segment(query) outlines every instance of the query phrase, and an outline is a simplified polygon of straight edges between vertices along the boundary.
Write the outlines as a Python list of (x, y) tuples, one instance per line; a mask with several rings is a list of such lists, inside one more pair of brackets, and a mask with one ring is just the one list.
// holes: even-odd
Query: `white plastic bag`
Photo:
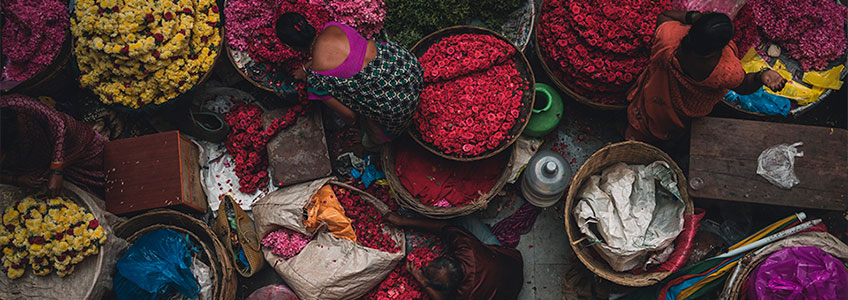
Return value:
[(757, 174), (761, 175), (771, 183), (783, 189), (790, 189), (801, 181), (796, 176), (794, 172), (794, 163), (795, 157), (801, 157), (805, 154), (795, 148), (804, 144), (802, 142), (798, 142), (791, 145), (781, 144), (770, 147), (765, 150), (759, 155), (758, 162)]
[[(594, 244), (599, 254), (615, 270), (621, 272), (645, 266), (649, 253), (662, 250), (670, 246), (683, 228), (685, 205), (681, 198), (673, 172), (665, 162), (657, 161), (646, 166), (617, 163), (603, 170), (601, 175), (591, 176), (583, 185), (578, 196), (580, 200), (574, 210), (578, 227), (592, 242), (600, 241)], [(597, 232), (592, 230), (591, 224), (597, 225)]]

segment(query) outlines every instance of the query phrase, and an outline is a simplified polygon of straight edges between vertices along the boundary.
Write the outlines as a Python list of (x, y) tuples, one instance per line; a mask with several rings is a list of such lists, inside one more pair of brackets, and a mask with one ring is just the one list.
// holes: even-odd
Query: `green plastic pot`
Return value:
[(535, 83), (535, 102), (529, 122), (524, 130), (523, 134), (530, 137), (543, 137), (555, 129), (561, 120), (563, 111), (563, 103), (561, 98), (554, 88), (546, 84), (540, 83)]

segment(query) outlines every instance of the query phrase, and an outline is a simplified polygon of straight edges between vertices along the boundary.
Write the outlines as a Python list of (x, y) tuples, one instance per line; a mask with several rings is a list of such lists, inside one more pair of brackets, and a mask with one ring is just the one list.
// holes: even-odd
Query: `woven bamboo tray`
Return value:
[[(573, 99), (582, 104), (598, 110), (622, 110), (626, 108), (628, 104), (606, 104), (593, 101), (575, 92), (564, 84), (551, 70), (544, 55), (541, 52), (538, 41), (538, 26), (540, 26), (541, 18), (536, 24), (536, 29), (533, 34), (535, 51), (538, 58), (543, 69), (548, 76), (559, 89)], [(541, 3), (539, 7), (544, 7)]]
[(608, 145), (594, 153), (578, 170), (573, 179), (568, 191), (564, 213), (566, 230), (571, 247), (579, 259), (589, 270), (605, 279), (624, 286), (640, 287), (652, 285), (662, 280), (670, 274), (669, 272), (644, 273), (637, 275), (627, 272), (615, 272), (603, 259), (597, 259), (593, 254), (594, 250), (589, 247), (584, 247), (578, 242), (585, 236), (577, 225), (572, 212), (578, 200), (577, 196), (584, 182), (591, 176), (597, 174), (607, 167), (615, 163), (622, 162), (630, 164), (648, 164), (658, 160), (662, 160), (669, 164), (676, 175), (678, 188), (683, 201), (686, 205), (685, 215), (692, 215), (695, 207), (687, 192), (688, 186), (687, 181), (682, 171), (668, 155), (655, 147), (641, 142), (633, 141), (627, 141)]
[[(104, 265), (105, 245), (102, 245), (97, 254), (86, 258), (74, 267), (75, 271), (66, 277), (61, 278), (54, 273), (44, 276), (35, 276), (28, 265), (23, 277), (14, 280), (10, 279), (4, 274), (0, 274), (0, 299), (8, 296), (12, 299), (24, 299), (28, 298), (37, 299), (60, 299), (62, 294), (67, 299), (99, 299), (104, 292), (98, 284)], [(96, 219), (105, 222), (103, 211), (91, 208), (97, 205), (96, 201), (100, 201), (72, 184), (66, 182), (62, 194), (65, 199), (73, 201), (94, 215)], [(27, 196), (33, 194), (33, 190), (4, 184), (0, 184), (0, 210)], [(48, 291), (40, 290), (45, 286), (53, 285)], [(103, 224), (104, 230), (109, 230), (108, 224)]]
[(235, 299), (237, 284), (236, 274), (230, 256), (220, 241), (206, 224), (188, 215), (172, 210), (156, 210), (132, 218), (116, 227), (115, 234), (131, 243), (143, 235), (158, 229), (172, 229), (182, 234), (188, 234), (203, 247), (201, 260), (212, 269), (213, 295), (212, 300), (230, 300)]
[(509, 178), (510, 172), (515, 154), (515, 147), (510, 147), (509, 161), (492, 189), (466, 205), (461, 207), (435, 207), (424, 204), (418, 199), (413, 196), (403, 185), (395, 172), (396, 168), (395, 160), (396, 154), (393, 145), (384, 148), (382, 152), (381, 159), (384, 171), (388, 182), (400, 205), (428, 217), (435, 219), (448, 219), (467, 215), (477, 211), (485, 209), (497, 193), (501, 191)]
[[(452, 160), (461, 161), (472, 161), (479, 160), (491, 157), (503, 151), (513, 144), (521, 134), (529, 121), (535, 98), (535, 78), (531, 66), (523, 53), (508, 39), (496, 32), (480, 27), (464, 25), (445, 28), (428, 35), (414, 45), (411, 50), (417, 57), (421, 57), (429, 48), (433, 44), (439, 42), (442, 38), (455, 35), (472, 33), (473, 34), (485, 34), (494, 36), (506, 42), (516, 48), (516, 53), (513, 58), (516, 64), (516, 68), (526, 82), (530, 83), (530, 88), (523, 92), (522, 105), (516, 124), (508, 133), (512, 137), (501, 144), (496, 148), (471, 157), (459, 157), (443, 153), (434, 145), (424, 142), (416, 126), (410, 126), (409, 133), (416, 142), (429, 151), (441, 157)], [(523, 118), (523, 122), (519, 121)]]

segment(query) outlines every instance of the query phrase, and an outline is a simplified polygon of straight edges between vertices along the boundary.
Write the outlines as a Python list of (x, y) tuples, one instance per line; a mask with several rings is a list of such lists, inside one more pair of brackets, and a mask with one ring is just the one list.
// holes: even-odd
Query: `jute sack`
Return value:
[(326, 184), (337, 185), (357, 193), (383, 213), (388, 211), (386, 205), (367, 193), (344, 184), (332, 181), (333, 177), (316, 180), (283, 188), (269, 194), (254, 204), (253, 211), (257, 230), (262, 237), (282, 227), (314, 237), (299, 254), (287, 260), (274, 254), (266, 246), (262, 249), (265, 259), (276, 271), (301, 300), (327, 300), (358, 299), (382, 281), (404, 256), (405, 242), (403, 231), (395, 228), (385, 227), (402, 251), (395, 253), (389, 253), (365, 247), (350, 240), (337, 238), (322, 228), (310, 233), (304, 224), (305, 208), (317, 191)]

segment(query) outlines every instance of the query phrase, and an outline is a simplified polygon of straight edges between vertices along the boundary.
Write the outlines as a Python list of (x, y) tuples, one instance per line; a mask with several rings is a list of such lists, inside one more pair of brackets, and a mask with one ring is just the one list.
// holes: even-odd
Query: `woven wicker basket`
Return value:
[[(516, 46), (516, 53), (513, 58), (516, 64), (516, 68), (526, 82), (532, 86), (523, 93), (521, 110), (517, 119), (518, 121), (508, 133), (512, 138), (502, 143), (496, 148), (472, 157), (458, 157), (443, 153), (435, 146), (422, 140), (416, 126), (410, 126), (409, 133), (416, 142), (429, 151), (441, 157), (452, 160), (461, 161), (472, 161), (479, 160), (491, 157), (501, 152), (506, 149), (516, 141), (523, 131), (529, 121), (535, 98), (535, 78), (531, 67), (524, 54)], [(513, 43), (500, 34), (491, 30), (480, 27), (465, 25), (459, 25), (442, 29), (426, 36), (412, 47), (411, 51), (418, 57), (421, 57), (429, 48), (433, 44), (439, 42), (442, 38), (455, 35), (470, 33), (492, 35), (502, 40), (515, 47)], [(519, 121), (524, 118), (523, 122)]]
[(435, 207), (424, 204), (416, 198), (405, 188), (396, 174), (395, 155), (394, 146), (384, 147), (381, 157), (383, 168), (388, 182), (400, 205), (428, 217), (436, 219), (448, 219), (467, 215), (486, 208), (488, 204), (497, 193), (501, 191), (509, 178), (510, 172), (515, 154), (514, 146), (509, 148), (509, 161), (492, 189), (466, 205), (461, 207)]
[[(44, 276), (32, 276), (32, 270), (29, 266), (23, 278), (15, 279), (10, 279), (4, 274), (0, 274), (0, 299), (7, 297), (11, 299), (45, 299), (44, 295), (49, 295), (53, 299), (61, 299), (60, 295), (69, 299), (100, 299), (106, 290), (99, 284), (101, 273), (109, 270), (102, 270), (111, 266), (104, 265), (107, 246), (102, 246), (97, 254), (87, 257), (74, 267), (75, 271), (70, 275), (61, 279), (54, 273)], [(63, 195), (65, 199), (73, 201), (94, 215), (96, 219), (101, 221), (105, 231), (110, 229), (102, 210), (92, 208), (97, 206), (97, 201), (102, 201), (66, 181)], [(35, 192), (31, 189), (2, 184), (0, 184), (0, 209), (4, 209), (16, 201), (21, 200)], [(40, 289), (46, 286), (51, 286), (47, 291)]]
[(132, 218), (116, 227), (115, 234), (131, 243), (143, 235), (159, 229), (171, 229), (183, 234), (188, 234), (196, 241), (200, 243), (202, 250), (201, 260), (210, 266), (212, 271), (213, 293), (212, 299), (219, 300), (234, 300), (237, 288), (237, 280), (231, 257), (227, 252), (222, 244), (208, 226), (202, 222), (186, 214), (170, 210), (156, 210)]
[(667, 154), (655, 147), (641, 142), (631, 141), (627, 141), (608, 145), (594, 153), (578, 170), (573, 179), (568, 191), (564, 216), (566, 231), (573, 250), (582, 263), (590, 270), (601, 277), (620, 285), (638, 287), (653, 285), (668, 276), (671, 272), (644, 273), (637, 275), (627, 272), (616, 272), (603, 260), (593, 256), (593, 249), (589, 247), (584, 247), (578, 242), (584, 237), (577, 225), (572, 212), (577, 201), (578, 193), (586, 179), (593, 175), (597, 174), (607, 167), (615, 163), (622, 162), (630, 164), (647, 164), (660, 160), (669, 164), (676, 175), (678, 188), (683, 201), (686, 205), (684, 215), (691, 215), (694, 210), (693, 204), (687, 192), (688, 184), (683, 172)]
[[(627, 104), (615, 104), (617, 105), (599, 103), (591, 100), (575, 92), (566, 86), (550, 69), (547, 62), (540, 49), (537, 36), (538, 32), (538, 27), (541, 23), (541, 18), (535, 23), (536, 27), (533, 35), (534, 41), (534, 47), (538, 58), (543, 69), (548, 76), (560, 90), (578, 102), (595, 109), (602, 110), (621, 110), (626, 108)], [(540, 3), (540, 15), (541, 13), (541, 7), (545, 6)]]
[(819, 248), (848, 264), (848, 246), (843, 243), (837, 238), (825, 232), (805, 232), (788, 237), (783, 240), (767, 245), (740, 260), (726, 282), (720, 299), (740, 299), (750, 276), (758, 266), (768, 258), (772, 254), (787, 247), (814, 246)]

